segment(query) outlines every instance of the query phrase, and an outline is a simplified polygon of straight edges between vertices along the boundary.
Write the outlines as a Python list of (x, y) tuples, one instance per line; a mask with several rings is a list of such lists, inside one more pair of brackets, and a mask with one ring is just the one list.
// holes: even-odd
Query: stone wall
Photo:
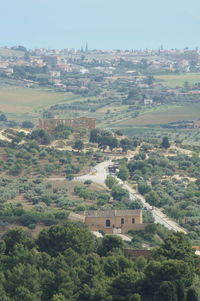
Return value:
[(152, 257), (153, 252), (150, 250), (140, 250), (128, 249), (124, 249), (124, 255), (129, 258), (132, 259), (142, 256), (147, 259), (153, 258)]

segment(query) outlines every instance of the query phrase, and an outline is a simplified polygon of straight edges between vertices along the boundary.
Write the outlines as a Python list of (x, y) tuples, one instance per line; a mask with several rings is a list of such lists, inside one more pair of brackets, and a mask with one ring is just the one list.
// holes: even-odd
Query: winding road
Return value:
[[(173, 220), (163, 213), (161, 209), (155, 207), (152, 209), (152, 206), (148, 203), (146, 201), (144, 197), (131, 187), (129, 183), (123, 183), (119, 178), (118, 181), (126, 190), (128, 190), (130, 197), (131, 200), (139, 199), (141, 202), (144, 208), (148, 210), (152, 210), (152, 215), (153, 215), (155, 222), (164, 225), (167, 229), (176, 231), (177, 232), (182, 232), (186, 234), (187, 234), (187, 231), (179, 225)], [(87, 180), (91, 180), (92, 182), (97, 183), (103, 185), (105, 185), (105, 180), (106, 178), (109, 174), (108, 170), (108, 166), (112, 164), (112, 159), (103, 162), (99, 164), (94, 167), (92, 172), (86, 175), (80, 176), (74, 179), (74, 180), (83, 182)], [(138, 150), (135, 150), (135, 152), (128, 155), (127, 158), (130, 159), (134, 154), (138, 152)]]

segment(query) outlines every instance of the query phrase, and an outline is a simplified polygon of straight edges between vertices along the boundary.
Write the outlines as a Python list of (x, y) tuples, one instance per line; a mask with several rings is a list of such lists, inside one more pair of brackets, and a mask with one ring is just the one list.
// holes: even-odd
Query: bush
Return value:
[(30, 121), (26, 121), (22, 122), (22, 126), (21, 124), (22, 128), (33, 128), (34, 126), (34, 124)]
[(37, 223), (39, 220), (39, 216), (33, 213), (25, 213), (27, 214), (22, 214), (24, 215), (20, 216), (19, 220), (22, 225), (24, 226), (28, 226), (32, 224), (37, 224)]
[(28, 227), (30, 229), (35, 229), (36, 225), (37, 224), (29, 224)]
[(70, 174), (66, 176), (66, 179), (70, 181), (72, 181), (74, 177), (72, 174)]
[(87, 180), (83, 183), (86, 185), (88, 185), (92, 184), (92, 181), (91, 180)]

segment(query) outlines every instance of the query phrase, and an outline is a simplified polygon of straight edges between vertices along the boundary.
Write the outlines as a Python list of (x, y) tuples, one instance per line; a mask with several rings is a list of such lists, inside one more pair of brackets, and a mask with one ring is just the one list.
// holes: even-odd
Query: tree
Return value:
[(118, 183), (117, 179), (113, 177), (108, 175), (105, 181), (106, 186), (110, 189), (112, 189), (113, 186), (118, 184)]
[(127, 200), (129, 197), (129, 192), (125, 189), (120, 186), (120, 185), (116, 185), (112, 187), (112, 196), (115, 200), (120, 201), (121, 201), (126, 198)]
[(39, 270), (34, 266), (30, 264), (26, 264), (20, 263), (15, 265), (13, 269), (7, 271), (7, 274), (6, 289), (9, 293), (12, 298), (15, 298), (12, 300), (32, 301), (36, 301), (40, 300), (41, 294), (41, 290)]
[(151, 191), (151, 186), (150, 186), (144, 182), (145, 183), (139, 183), (138, 185), (138, 189), (139, 193), (143, 195)]
[(117, 136), (123, 136), (123, 132), (120, 130), (116, 130), (115, 133)]
[(195, 266), (197, 257), (196, 258), (195, 252), (188, 237), (184, 234), (180, 232), (176, 232), (178, 233), (174, 233), (166, 238), (160, 248), (157, 249), (155, 253), (156, 258), (161, 257), (159, 256), (164, 257), (168, 259), (174, 259), (183, 260), (183, 261), (188, 263), (193, 266)]
[(170, 147), (170, 145), (168, 137), (163, 137), (162, 144), (161, 143), (162, 148), (165, 148), (166, 149)]
[(52, 112), (50, 111), (44, 111), (43, 114), (43, 118), (54, 118), (54, 116)]
[(151, 190), (151, 191), (145, 194), (144, 196), (146, 200), (150, 205), (154, 207), (154, 206), (158, 206), (160, 202), (158, 193), (155, 191)]
[(22, 124), (22, 128), (33, 128), (34, 126), (33, 122), (29, 121), (23, 121)]
[(130, 99), (139, 100), (141, 97), (140, 90), (136, 87), (133, 88), (129, 91), (127, 99), (130, 100)]
[(51, 135), (44, 130), (42, 129), (38, 129), (33, 131), (32, 132), (30, 136), (31, 141), (32, 140), (36, 140), (38, 143), (46, 145), (50, 144), (52, 139)]
[(151, 74), (149, 77), (148, 75), (144, 81), (146, 84), (151, 85), (153, 84), (155, 80), (153, 76)]
[(124, 152), (128, 152), (126, 151), (131, 148), (131, 141), (127, 138), (122, 139), (120, 142), (120, 146), (122, 147), (122, 151)]
[(24, 247), (31, 248), (35, 245), (34, 244), (33, 240), (29, 238), (27, 233), (21, 229), (19, 228), (13, 228), (13, 229), (7, 232), (3, 237), (5, 243), (6, 249), (6, 253), (8, 254), (13, 252), (14, 248), (17, 244), (22, 244)]
[(117, 138), (109, 135), (110, 136), (105, 135), (104, 137), (104, 135), (100, 137), (99, 140), (99, 146), (100, 148), (104, 148), (108, 146), (109, 147), (111, 151), (115, 148), (118, 147), (119, 144)]
[(38, 238), (37, 243), (41, 252), (42, 251), (49, 253), (52, 256), (56, 256), (60, 253), (70, 248), (71, 248), (75, 251), (80, 254), (87, 254), (94, 251), (96, 247), (96, 242), (95, 238), (92, 233), (91, 233), (85, 228), (81, 225), (79, 227), (73, 224), (69, 223), (63, 226), (59, 225), (52, 226), (50, 229), (41, 231)]
[(113, 300), (123, 301), (132, 300), (134, 293), (135, 295), (138, 291), (140, 281), (141, 283), (142, 277), (142, 273), (137, 272), (133, 269), (127, 269), (125, 272), (121, 273), (114, 278), (111, 284), (111, 288), (110, 289)]
[(88, 185), (92, 184), (92, 180), (88, 180), (84, 181), (85, 186), (86, 185)]
[(31, 213), (25, 213), (27, 214), (23, 214), (20, 218), (19, 220), (22, 225), (27, 226), (28, 226), (32, 224), (36, 224), (39, 220), (39, 218), (37, 214)]
[(54, 135), (56, 138), (60, 138), (67, 139), (72, 132), (73, 131), (71, 127), (70, 126), (66, 126), (66, 125), (61, 124), (57, 126), (54, 131)]
[(102, 255), (106, 256), (109, 252), (111, 252), (115, 250), (121, 250), (123, 247), (123, 242), (121, 237), (114, 235), (106, 235), (103, 237), (101, 251)]
[(177, 281), (179, 282), (176, 282), (176, 292), (178, 301), (185, 301), (186, 296), (185, 295), (185, 291), (183, 283), (181, 281)]
[(52, 301), (68, 301), (65, 297), (64, 295), (59, 293), (60, 294), (57, 294), (53, 295)]
[(99, 141), (99, 139), (101, 135), (101, 130), (97, 128), (96, 129), (92, 129), (90, 132), (90, 137), (89, 141), (93, 143), (98, 143)]
[(11, 174), (15, 176), (19, 175), (22, 170), (22, 165), (21, 165), (17, 163), (13, 165), (12, 165), (9, 171), (10, 173)]
[(79, 151), (84, 149), (84, 143), (80, 140), (76, 140), (73, 146), (73, 148), (78, 150)]
[(117, 138), (113, 137), (111, 137), (109, 143), (109, 147), (111, 151), (115, 148), (119, 146), (119, 144)]
[(177, 298), (176, 291), (175, 287), (173, 283), (169, 281), (164, 281), (161, 285), (155, 297), (155, 301), (178, 301)]
[(126, 181), (127, 180), (129, 176), (129, 172), (128, 168), (124, 165), (123, 164), (120, 168), (118, 174), (117, 172), (118, 179), (119, 177), (122, 181)]
[[(147, 299), (148, 300), (154, 300), (152, 297), (155, 296), (155, 300), (156, 301), (164, 300), (164, 290), (166, 295), (168, 292), (168, 297), (167, 301), (170, 300), (176, 300), (177, 295), (181, 296), (179, 291), (178, 293), (177, 287), (181, 285), (186, 289), (190, 287), (192, 283), (194, 278), (194, 274), (187, 262), (185, 262), (182, 260), (170, 259), (166, 259), (162, 258), (162, 259), (155, 261), (151, 261), (146, 268), (145, 273), (146, 278), (143, 285), (143, 292)], [(164, 288), (162, 286), (165, 281)], [(175, 287), (175, 292), (173, 291)], [(174, 288), (171, 286), (174, 285)], [(156, 296), (158, 294), (159, 297)], [(175, 298), (174, 293), (176, 296)]]
[(186, 301), (199, 301), (199, 298), (197, 293), (195, 289), (193, 288), (189, 288), (187, 292), (187, 296)]
[(0, 121), (6, 122), (7, 121), (7, 117), (5, 116), (6, 115), (1, 113), (0, 116)]

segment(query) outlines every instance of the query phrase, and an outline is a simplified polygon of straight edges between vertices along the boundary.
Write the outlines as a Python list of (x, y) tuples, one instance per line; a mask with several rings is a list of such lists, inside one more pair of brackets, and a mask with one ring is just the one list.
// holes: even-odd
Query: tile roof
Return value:
[(97, 210), (93, 210), (89, 211), (86, 211), (85, 214), (86, 217), (109, 217), (126, 216), (139, 216), (141, 214), (141, 210), (107, 210), (103, 211)]

